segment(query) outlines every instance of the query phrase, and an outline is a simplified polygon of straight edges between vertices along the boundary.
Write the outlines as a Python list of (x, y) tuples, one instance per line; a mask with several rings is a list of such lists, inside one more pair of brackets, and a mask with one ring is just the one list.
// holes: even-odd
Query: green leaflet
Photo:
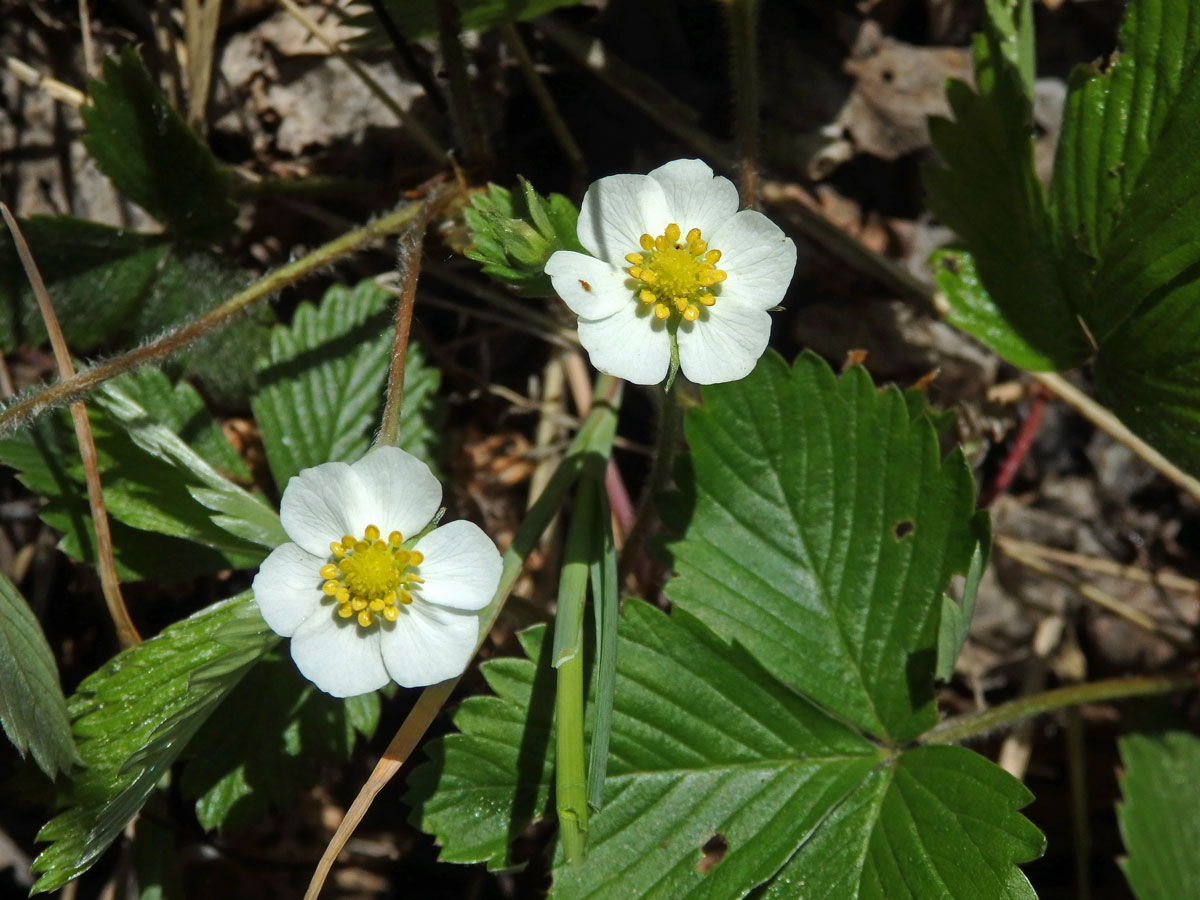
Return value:
[(66, 706), (54, 657), (36, 618), (17, 588), (4, 576), (0, 574), (0, 725), (22, 757), (31, 752), (39, 767), (51, 778), (80, 762), (72, 737)]
[(83, 681), (68, 703), (79, 751), (86, 767), (73, 780), (62, 799), (65, 810), (43, 827), (37, 839), (51, 842), (32, 865), (41, 876), (33, 888), (36, 892), (52, 890), (85, 871), (123, 830), (190, 739), (247, 672), (279, 639), (264, 623), (248, 592), (210, 607), (165, 629), (162, 633), (119, 654)]
[[(251, 400), (273, 476), (281, 491), (290, 477), (304, 468), (330, 461), (353, 462), (369, 449), (382, 409), (393, 337), (391, 295), (368, 280), (352, 288), (334, 286), (328, 289), (319, 307), (304, 303), (298, 308), (291, 326), (272, 329), (269, 356), (255, 363), (261, 389)], [(419, 344), (409, 345), (405, 368), (404, 405), (396, 444), (434, 466), (436, 459), (438, 412), (435, 399), (441, 372), (426, 364)]]

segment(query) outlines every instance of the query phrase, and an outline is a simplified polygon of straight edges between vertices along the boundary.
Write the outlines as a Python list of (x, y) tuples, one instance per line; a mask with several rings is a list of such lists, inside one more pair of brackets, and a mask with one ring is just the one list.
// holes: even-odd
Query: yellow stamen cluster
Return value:
[(710, 307), (717, 301), (710, 289), (726, 279), (726, 272), (715, 267), (722, 253), (715, 249), (709, 249), (698, 228), (692, 228), (684, 237), (678, 224), (671, 222), (660, 236), (641, 235), (639, 243), (642, 251), (628, 254), (625, 258), (631, 266), (626, 270), (631, 277), (640, 282), (636, 295), (640, 302), (653, 306), (653, 315), (660, 320), (666, 319), (674, 312), (688, 322), (698, 319), (701, 306)]
[(348, 534), (329, 545), (333, 560), (322, 566), (318, 572), (323, 580), (322, 593), (336, 602), (338, 615), (343, 618), (355, 617), (359, 626), (366, 628), (374, 624), (377, 614), (390, 623), (399, 617), (399, 605), (409, 605), (413, 599), (409, 589), (415, 584), (423, 583), (423, 579), (409, 569), (421, 565), (424, 557), (419, 551), (402, 549), (403, 538), (400, 532), (392, 531), (384, 541), (377, 526), (368, 524), (361, 539)]

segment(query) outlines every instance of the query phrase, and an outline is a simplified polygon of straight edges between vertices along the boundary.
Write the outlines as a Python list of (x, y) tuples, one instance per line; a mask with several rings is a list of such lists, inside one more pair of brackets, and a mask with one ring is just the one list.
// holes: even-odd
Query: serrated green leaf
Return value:
[[(319, 307), (301, 304), (290, 327), (277, 327), (272, 331), (269, 356), (257, 362), (261, 388), (251, 401), (273, 476), (280, 490), (299, 470), (330, 461), (354, 461), (368, 450), (382, 410), (392, 341), (390, 295), (372, 282), (365, 281), (350, 289), (338, 285), (328, 289)], [(435, 395), (441, 374), (426, 364), (419, 345), (412, 343), (408, 350), (405, 372), (404, 405), (396, 444), (432, 465), (437, 441), (433, 429)]]
[(31, 753), (39, 767), (52, 779), (81, 761), (74, 745), (66, 705), (53, 655), (35, 616), (18, 590), (4, 575), (0, 573), (0, 725), (21, 756)]
[(965, 271), (957, 274), (940, 265), (936, 268), (939, 284), (951, 304), (955, 323), (983, 340), (996, 333), (1013, 335), (1010, 349), (1031, 348), (1016, 361), (1032, 368), (1068, 368), (1083, 363), (1092, 350), (1078, 322), (1060, 275), (1056, 245), (1050, 231), (1050, 216), (1044, 191), (1033, 167), (1032, 100), (1025, 94), (1019, 73), (1000, 49), (1001, 38), (995, 34), (975, 37), (976, 92), (960, 81), (949, 82), (946, 89), (954, 121), (934, 117), (929, 123), (931, 141), (943, 162), (922, 169), (930, 208), (964, 240), (986, 292), (974, 291)]
[[(720, 899), (743, 896), (784, 868), (790, 883), (820, 884), (840, 875), (844, 889), (807, 893), (776, 885), (779, 897), (874, 897), (869, 880), (890, 846), (901, 848), (894, 885), (919, 884), (928, 888), (905, 897), (1031, 898), (1015, 889), (1026, 882), (1012, 862), (1033, 858), (1043, 846), (1039, 832), (1012, 810), (1031, 799), (1020, 783), (969, 750), (928, 747), (893, 756), (778, 682), (739, 647), (727, 645), (685, 612), (668, 617), (641, 601), (630, 599), (621, 622), (610, 762), (603, 809), (590, 818), (587, 863), (567, 868), (558, 855), (552, 898), (688, 897)], [(549, 642), (541, 625), (521, 635), (528, 656), (539, 661), (493, 660), (481, 667), (496, 696), (468, 698), (454, 720), (460, 731), (427, 745), (430, 761), (412, 772), (408, 799), (421, 826), (438, 836), (444, 859), (506, 865), (505, 847), (531, 820), (550, 813), (552, 673)], [(950, 894), (928, 889), (930, 872), (940, 872), (959, 858), (981, 866), (945, 876), (953, 883), (972, 878), (977, 890)]]
[(937, 721), (933, 702), (934, 650), (943, 594), (953, 573), (965, 573), (976, 541), (971, 527), (975, 494), (969, 469), (958, 451), (941, 461), (936, 434), (926, 416), (911, 420), (902, 394), (892, 387), (878, 392), (864, 370), (854, 366), (839, 378), (815, 355), (803, 354), (791, 368), (775, 353), (767, 353), (745, 380), (704, 388), (704, 407), (689, 411), (685, 428), (690, 447), (694, 506), (682, 540), (671, 546), (677, 576), (664, 589), (675, 605), (694, 614), (721, 635), (747, 648), (773, 674), (875, 736), (901, 744)]
[(169, 103), (143, 65), (134, 46), (128, 46), (118, 56), (105, 58), (102, 78), (89, 83), (89, 102), (79, 109), (86, 127), (83, 142), (101, 170), (110, 178), (117, 189), (179, 235), (201, 241), (217, 240), (232, 233), (237, 210), (230, 195), (230, 175), (219, 167), (209, 148), (189, 129), (177, 111)]
[(955, 663), (968, 634), (973, 614), (978, 587), (989, 558), (992, 544), (992, 532), (990, 518), (986, 510), (980, 510), (974, 515), (973, 526), (978, 537), (965, 576), (960, 600), (956, 601), (948, 595), (942, 595), (942, 612), (938, 630), (936, 678), (948, 682), (953, 676)]
[[(167, 427), (159, 424), (122, 389), (127, 379), (120, 379), (95, 393), (89, 412), (107, 508), (112, 522), (118, 574), (125, 579), (157, 578), (169, 582), (225, 568), (248, 568), (258, 564), (267, 550), (286, 541), (275, 511), (219, 474)], [(69, 418), (64, 412), (39, 419), (23, 434), (0, 441), (0, 459), (19, 470), (22, 483), (48, 500), (39, 512), (48, 525), (65, 532), (61, 548), (75, 559), (95, 561), (94, 537), (81, 462)]]
[(162, 633), (121, 653), (83, 681), (68, 703), (78, 747), (86, 767), (74, 780), (63, 798), (64, 810), (40, 830), (38, 840), (53, 842), (34, 860), (33, 869), (40, 874), (34, 892), (53, 890), (85, 871), (122, 831), (201, 725), (261, 656), (280, 640), (263, 621), (248, 591), (236, 597), (219, 603), (165, 629)]
[[(359, 731), (369, 738), (379, 717), (378, 694), (369, 694), (343, 701), (322, 693), (300, 676), (290, 658), (278, 658), (265, 661), (250, 672), (190, 742), (180, 784), (186, 796), (195, 797), (197, 817), (203, 827), (234, 831), (261, 818), (269, 808), (288, 808), (298, 793), (316, 782), (316, 762), (345, 762)], [(254, 722), (253, 730), (245, 729), (246, 722)]]
[(836, 808), (811, 841), (805, 844), (762, 895), (762, 900), (853, 897), (859, 900), (899, 900), (903, 898), (969, 898), (976, 900), (1033, 900), (1037, 897), (1026, 878), (1012, 863), (1032, 860), (1042, 854), (1046, 842), (1038, 829), (1016, 811), (1033, 800), (1033, 795), (1018, 781), (973, 751), (957, 747), (920, 747), (904, 753), (891, 765), (877, 769), (846, 803)]
[(1120, 780), (1123, 801), (1117, 805), (1118, 819), (1127, 854), (1121, 865), (1132, 891), (1139, 900), (1167, 900), (1200, 896), (1200, 869), (1196, 864), (1197, 849), (1200, 845), (1200, 803), (1197, 796), (1196, 776), (1200, 769), (1200, 737), (1184, 730), (1126, 734), (1118, 741), (1124, 772)]

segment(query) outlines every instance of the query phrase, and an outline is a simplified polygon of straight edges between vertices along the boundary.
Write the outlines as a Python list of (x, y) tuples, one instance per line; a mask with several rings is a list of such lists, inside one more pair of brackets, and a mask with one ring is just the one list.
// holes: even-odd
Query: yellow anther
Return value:
[(377, 612), (383, 610), (385, 606), (383, 599), (373, 599), (368, 605), (371, 610)]
[(388, 549), (388, 544), (381, 539), (375, 539), (372, 543), (372, 548), (378, 551), (384, 551)]
[(721, 258), (722, 255), (720, 250), (713, 249), (708, 251), (704, 254), (704, 257), (707, 262), (715, 265)]
[(631, 253), (625, 256), (626, 261), (635, 266), (641, 266), (644, 262), (644, 258), (641, 254)]
[(671, 222), (656, 238), (646, 233), (639, 237), (640, 252), (632, 252), (624, 257), (630, 265), (627, 273), (647, 287), (633, 286), (633, 294), (639, 303), (652, 307), (655, 318), (661, 320), (676, 316), (690, 322), (698, 321), (702, 307), (712, 307), (716, 302), (716, 296), (708, 289), (726, 280), (726, 273), (714, 267), (721, 258), (720, 250), (710, 249), (699, 227), (691, 227), (684, 236), (679, 223)]
[(409, 583), (415, 583), (422, 584), (424, 583), (424, 579), (417, 575), (410, 573), (406, 575), (405, 580)]
[(682, 312), (682, 317), (687, 321), (695, 321), (699, 315), (699, 308), (693, 304), (689, 304)]
[(686, 297), (676, 297), (673, 301), (676, 308), (681, 313), (685, 311), (689, 304)]
[(664, 304), (660, 303), (655, 306), (654, 313), (655, 317), (660, 320), (664, 320), (670, 316), (670, 309)]
[(392, 531), (388, 536), (388, 543), (394, 546), (399, 546), (403, 541), (403, 537), (400, 531)]
[(360, 540), (355, 543), (353, 548), (356, 553), (362, 553), (370, 548), (370, 544), (364, 540)]
[(636, 265), (631, 267), (627, 271), (630, 276), (635, 279), (640, 279), (644, 270)]
[(697, 281), (701, 286), (708, 287), (726, 280), (727, 275), (724, 271), (715, 269), (700, 271), (697, 276)]
[(700, 256), (704, 254), (707, 248), (707, 243), (701, 240), (697, 240), (689, 243), (688, 248), (689, 252), (694, 256)]
[(337, 566), (331, 563), (328, 563), (321, 567), (319, 571), (320, 576), (324, 579), (333, 579), (337, 577), (339, 570)]
[(408, 605), (412, 603), (412, 596), (408, 591), (402, 590), (397, 592), (396, 598), (398, 603), (404, 605)]
[(382, 611), (383, 618), (389, 622), (395, 622), (399, 615), (398, 609), (394, 606), (389, 606)]
[(394, 557), (398, 565), (403, 566), (409, 565), (411, 561), (412, 551), (400, 550), (395, 553)]
[(665, 235), (659, 235), (654, 240), (654, 249), (660, 252), (666, 251), (671, 246)]
[(340, 541), (346, 552), (353, 548), (356, 542), (355, 538), (350, 535), (344, 535)]
[(353, 610), (359, 611), (363, 610), (368, 606), (368, 602), (365, 598), (359, 597), (353, 597), (350, 602), (350, 605)]
[(367, 526), (364, 531), (364, 536), (367, 541), (374, 541), (380, 537), (380, 531), (378, 527), (372, 524)]
[(359, 625), (364, 628), (368, 627), (372, 624), (374, 617), (372, 613), (368, 610), (364, 610), (358, 613), (357, 620)]
[(409, 565), (418, 566), (424, 561), (424, 557), (422, 552), (414, 550), (410, 552), (410, 556)]
[(346, 551), (344, 546), (340, 543), (335, 541), (330, 543), (330, 549), (332, 556), (339, 557), (343, 556)]
[(642, 234), (639, 240), (639, 244), (643, 250), (648, 251), (655, 249), (655, 239), (648, 234)]
[(343, 604), (338, 607), (337, 614), (343, 618), (348, 618), (354, 613), (349, 604)]
[(665, 228), (664, 235), (669, 242), (672, 243), (678, 242), (681, 234), (681, 229), (679, 225), (675, 223), (671, 223)]
[(713, 306), (717, 299), (710, 293), (701, 293), (696, 299), (699, 303), (706, 306)]
[(396, 592), (392, 590), (383, 600), (384, 605), (394, 605), (396, 601)]
[(700, 240), (701, 236), (701, 232), (699, 228), (691, 228), (686, 235), (686, 242), (690, 245)]
[(650, 291), (643, 288), (638, 294), (639, 299), (642, 303), (647, 304), (655, 302), (656, 298), (654, 294)]
[(652, 270), (648, 269), (639, 270), (638, 278), (645, 283), (653, 285), (658, 279), (658, 275)]
[(338, 584), (336, 580), (326, 580), (322, 585), (322, 593), (328, 596), (334, 596), (337, 592), (338, 588)]
[(338, 603), (343, 604), (348, 603), (350, 598), (350, 593), (348, 589), (344, 587), (340, 587), (335, 595)]

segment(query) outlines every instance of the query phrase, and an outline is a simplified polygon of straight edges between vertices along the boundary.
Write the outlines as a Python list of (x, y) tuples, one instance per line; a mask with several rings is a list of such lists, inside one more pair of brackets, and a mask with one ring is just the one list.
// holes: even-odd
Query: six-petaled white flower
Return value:
[(670, 364), (672, 331), (677, 339), (681, 370), (693, 382), (705, 384), (736, 380), (748, 374), (767, 346), (770, 332), (770, 309), (781, 302), (796, 264), (796, 246), (769, 219), (754, 210), (738, 210), (738, 191), (728, 179), (717, 176), (701, 160), (675, 160), (644, 175), (613, 175), (591, 184), (580, 208), (577, 230), (580, 243), (592, 256), (561, 250), (552, 255), (544, 268), (565, 304), (578, 315), (579, 337), (595, 368), (639, 384), (661, 383)]
[(292, 541), (275, 549), (263, 563), (253, 585), (254, 596), (269, 627), (291, 641), (291, 654), (302, 674), (333, 696), (346, 697), (377, 690), (391, 680), (408, 687), (432, 684), (460, 674), (475, 650), (480, 610), (493, 598), (501, 572), (501, 559), (491, 540), (476, 525), (460, 520), (435, 529), (413, 540), (435, 516), (441, 501), (441, 486), (424, 463), (396, 447), (379, 447), (353, 464), (332, 462), (305, 469), (289, 481), (281, 501), (281, 523)]

